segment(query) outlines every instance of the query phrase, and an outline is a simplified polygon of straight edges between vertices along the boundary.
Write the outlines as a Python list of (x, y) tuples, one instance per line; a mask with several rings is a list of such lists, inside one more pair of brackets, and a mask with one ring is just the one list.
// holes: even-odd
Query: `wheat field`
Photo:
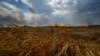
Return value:
[(45, 27), (27, 27), (21, 26), (19, 27), (0, 27), (0, 56), (100, 56), (100, 26), (96, 27), (97, 26), (89, 27), (84, 27), (86, 26), (80, 27), (55, 27), (51, 26)]

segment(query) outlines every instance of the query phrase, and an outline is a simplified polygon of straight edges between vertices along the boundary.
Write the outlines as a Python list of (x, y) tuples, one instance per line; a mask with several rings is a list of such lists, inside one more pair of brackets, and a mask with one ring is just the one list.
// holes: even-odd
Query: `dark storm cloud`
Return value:
[(100, 1), (98, 0), (0, 0), (0, 15), (1, 15), (0, 19), (0, 23), (14, 23), (12, 22), (20, 23), (28, 25), (35, 25), (40, 26), (54, 24), (57, 22), (62, 23), (64, 25), (68, 24), (75, 25), (80, 25), (95, 24), (100, 24)]
[[(98, 0), (90, 0), (86, 1), (83, 5), (82, 3), (77, 5), (77, 7), (76, 11), (77, 9), (76, 16), (75, 15), (76, 19), (74, 19), (75, 23), (79, 24), (80, 23), (83, 24), (100, 24), (100, 18), (99, 20), (100, 16), (100, 1)], [(78, 23), (78, 22), (79, 22), (79, 23)]]
[[(0, 2), (0, 16), (1, 14), (0, 19), (0, 23), (3, 24), (7, 23), (5, 24), (9, 23), (8, 24), (11, 22), (12, 23), (16, 22), (14, 23), (21, 23), (22, 21), (22, 24), (24, 20), (23, 17), (23, 13), (15, 7), (9, 4), (4, 2)], [(19, 19), (20, 17), (20, 21)]]
[(21, 21), (21, 22), (17, 20), (17, 19), (10, 16), (6, 16), (4, 17), (0, 15), (0, 24), (6, 25), (9, 24), (21, 24), (25, 23)]
[(91, 11), (95, 11), (100, 10), (100, 0), (88, 0), (86, 3), (82, 4), (78, 4), (77, 6), (78, 8), (77, 9), (79, 13), (84, 13), (89, 11), (93, 12)]
[(1, 14), (0, 20), (1, 24), (9, 23), (7, 24), (11, 23), (15, 23), (13, 22), (20, 24), (21, 23), (27, 25), (34, 25), (34, 26), (38, 25), (39, 26), (44, 25), (48, 23), (48, 19), (47, 21), (48, 17), (47, 15), (43, 15), (45, 14), (41, 12), (35, 7), (31, 7), (22, 1), (26, 1), (25, 0), (21, 1), (22, 0), (17, 1), (13, 0), (14, 1), (10, 0), (3, 0), (1, 1), (0, 2), (0, 16)]
[(6, 2), (11, 4), (15, 6), (20, 9), (21, 9), (26, 12), (29, 11), (33, 13), (35, 13), (35, 12), (34, 8), (29, 7), (28, 5), (24, 3), (20, 0), (18, 0), (18, 2), (15, 0), (0, 0), (2, 2), (0, 3), (5, 2)]

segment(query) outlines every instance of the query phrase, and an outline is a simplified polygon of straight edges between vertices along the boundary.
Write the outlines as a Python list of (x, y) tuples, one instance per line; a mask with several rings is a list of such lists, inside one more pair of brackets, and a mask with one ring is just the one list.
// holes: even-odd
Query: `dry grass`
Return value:
[(0, 28), (0, 56), (100, 56), (100, 38), (99, 38), (100, 36), (99, 27), (94, 28), (93, 26), (93, 28), (85, 27), (78, 27), (80, 28), (76, 27), (75, 28), (73, 27), (56, 27), (58, 28), (54, 27), (36, 27), (38, 28), (30, 27), (23, 27), (15, 28), (17, 27), (6, 28), (2, 27), (4, 28)]

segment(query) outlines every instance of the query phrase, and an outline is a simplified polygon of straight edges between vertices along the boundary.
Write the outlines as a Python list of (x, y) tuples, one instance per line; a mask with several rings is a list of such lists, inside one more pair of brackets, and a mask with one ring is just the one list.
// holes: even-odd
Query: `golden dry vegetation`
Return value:
[(100, 56), (100, 27), (26, 27), (20, 26), (22, 27), (0, 27), (0, 56)]

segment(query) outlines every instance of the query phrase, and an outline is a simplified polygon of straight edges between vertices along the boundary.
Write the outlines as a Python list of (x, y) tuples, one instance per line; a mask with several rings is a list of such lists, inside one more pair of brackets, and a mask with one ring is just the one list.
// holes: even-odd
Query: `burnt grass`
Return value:
[(52, 26), (44, 27), (27, 27), (21, 26), (19, 27), (0, 27), (0, 56), (100, 56), (100, 27), (94, 27), (96, 26), (90, 27), (84, 27), (86, 26), (82, 27), (50, 27)]

